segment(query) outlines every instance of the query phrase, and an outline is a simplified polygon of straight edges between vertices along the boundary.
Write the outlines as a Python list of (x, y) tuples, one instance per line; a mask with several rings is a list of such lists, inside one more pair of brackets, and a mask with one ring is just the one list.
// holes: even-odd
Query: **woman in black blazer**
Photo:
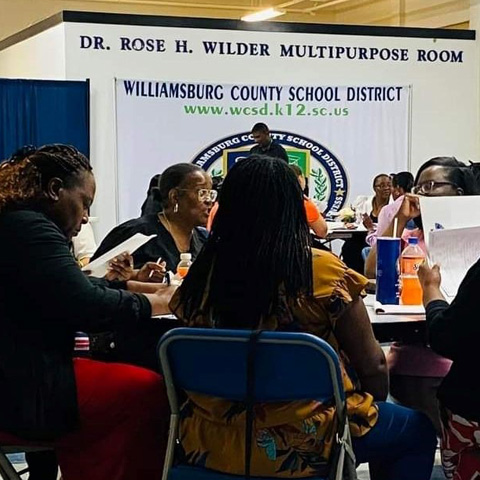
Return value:
[(425, 264), (419, 267), (419, 277), (423, 291), (423, 300), (426, 310), (428, 341), (432, 349), (439, 354), (453, 360), (451, 368), (439, 387), (438, 396), (441, 407), (442, 433), (441, 446), (442, 462), (447, 478), (454, 478), (460, 480), (475, 478), (480, 474), (480, 387), (476, 376), (478, 363), (478, 341), (480, 337), (480, 323), (478, 317), (478, 297), (480, 290), (480, 259), (470, 269), (463, 280), (456, 296), (451, 304), (447, 303), (440, 289), (441, 281), (440, 268), (437, 264), (431, 267)]
[(95, 183), (88, 159), (73, 147), (62, 145), (48, 145), (2, 164), (0, 170), (0, 306), (0, 436), (0, 442), (15, 438), (17, 443), (26, 440), (52, 443), (56, 451), (64, 480), (127, 480), (146, 477), (160, 479), (164, 446), (164, 433), (168, 415), (162, 377), (152, 371), (122, 364), (108, 364), (86, 359), (72, 359), (75, 331), (87, 332), (111, 329), (114, 325), (144, 321), (156, 314), (167, 313), (171, 292), (167, 287), (150, 294), (131, 293), (125, 290), (108, 288), (108, 283), (93, 283), (81, 272), (69, 250), (69, 242), (87, 220), (87, 213), (94, 199)]

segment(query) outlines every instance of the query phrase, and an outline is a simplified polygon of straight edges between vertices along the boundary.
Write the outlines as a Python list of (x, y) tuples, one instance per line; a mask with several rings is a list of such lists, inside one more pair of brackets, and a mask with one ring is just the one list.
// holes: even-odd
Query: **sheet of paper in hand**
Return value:
[(480, 222), (478, 214), (480, 210), (480, 196), (464, 196), (432, 197), (420, 196), (420, 207), (425, 240), (428, 250), (430, 241), (429, 232), (438, 230), (479, 226)]
[(451, 302), (456, 295), (461, 282), (470, 268), (480, 257), (480, 226), (474, 227), (437, 230), (429, 232), (429, 260), (430, 264), (438, 264), (440, 267), (440, 271), (442, 279), (441, 290), (447, 301)]
[(109, 263), (112, 259), (124, 252), (127, 252), (133, 254), (136, 250), (156, 236), (156, 233), (148, 236), (140, 233), (137, 233), (91, 262), (82, 268), (82, 271), (89, 271), (91, 276), (103, 278), (107, 271)]

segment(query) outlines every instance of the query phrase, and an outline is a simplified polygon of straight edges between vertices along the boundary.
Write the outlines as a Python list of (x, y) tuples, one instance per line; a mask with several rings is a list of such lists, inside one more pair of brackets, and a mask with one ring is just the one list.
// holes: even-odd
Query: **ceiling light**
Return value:
[(277, 10), (273, 8), (267, 8), (269, 9), (262, 10), (242, 17), (241, 20), (247, 22), (255, 22), (262, 21), (274, 18), (282, 15), (287, 12), (281, 10)]

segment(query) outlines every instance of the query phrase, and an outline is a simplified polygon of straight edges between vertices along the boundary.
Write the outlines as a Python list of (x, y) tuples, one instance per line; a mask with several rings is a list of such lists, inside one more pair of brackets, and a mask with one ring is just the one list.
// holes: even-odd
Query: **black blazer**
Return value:
[(480, 259), (469, 270), (461, 283), (456, 296), (450, 305), (446, 302), (441, 300), (432, 301), (426, 307), (426, 318), (429, 344), (434, 351), (454, 361), (451, 368), (439, 387), (437, 395), (442, 404), (453, 412), (458, 414), (469, 420), (480, 422), (480, 385), (476, 376), (479, 356), (478, 352), (480, 335), (480, 321), (478, 312), (480, 289)]
[(144, 296), (102, 286), (101, 282), (93, 283), (81, 272), (70, 252), (66, 238), (57, 226), (43, 214), (28, 210), (0, 213), (0, 431), (10, 432), (25, 438), (40, 439), (52, 439), (75, 428), (78, 421), (78, 414), (75, 381), (72, 358), (75, 331), (111, 330), (119, 323), (135, 321), (152, 316), (150, 304)]

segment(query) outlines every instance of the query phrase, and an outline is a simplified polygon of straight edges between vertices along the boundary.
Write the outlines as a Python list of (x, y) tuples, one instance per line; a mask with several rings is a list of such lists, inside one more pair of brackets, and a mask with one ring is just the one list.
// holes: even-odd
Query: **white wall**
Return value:
[[(480, 160), (479, 127), (479, 56), (477, 42), (464, 40), (422, 39), (415, 38), (351, 36), (265, 32), (227, 31), (217, 30), (70, 23), (59, 25), (0, 52), (0, 76), (14, 78), (65, 79), (78, 80), (91, 79), (91, 156), (97, 179), (97, 197), (92, 213), (100, 219), (95, 226), (98, 239), (102, 238), (116, 223), (116, 202), (114, 78), (201, 82), (296, 85), (413, 85), (411, 159), (413, 172), (427, 159), (437, 155), (455, 155), (461, 159)], [(280, 58), (276, 53), (281, 43), (409, 49), (410, 60), (403, 62), (394, 62), (351, 60), (322, 60), (310, 58)], [(268, 44), (272, 55), (268, 57), (206, 55), (202, 50), (203, 40), (221, 41), (260, 42)], [(119, 51), (121, 36), (164, 39), (167, 51), (163, 53)], [(463, 50), (463, 63), (424, 63), (416, 61), (416, 50), (420, 49)], [(109, 50), (80, 49), (80, 35), (101, 36)], [(188, 40), (192, 54), (174, 53), (175, 40)], [(171, 149), (189, 132), (179, 131), (177, 138), (172, 138)]]
[[(66, 74), (68, 79), (90, 79), (92, 92), (91, 131), (92, 135), (91, 154), (96, 173), (98, 187), (94, 213), (99, 219), (97, 235), (103, 236), (116, 222), (115, 181), (114, 78), (229, 83), (327, 85), (413, 85), (411, 158), (413, 172), (429, 157), (440, 155), (454, 155), (461, 159), (479, 160), (478, 63), (476, 42), (464, 40), (424, 39), (416, 38), (349, 36), (267, 32), (254, 32), (71, 23), (66, 25)], [(203, 40), (262, 42), (269, 44), (271, 52), (278, 50), (280, 43), (398, 48), (409, 48), (410, 61), (402, 62), (347, 60), (323, 60), (308, 58), (279, 58), (277, 54), (266, 57), (250, 57), (206, 55), (202, 50)], [(120, 51), (120, 37), (165, 39), (165, 53)], [(463, 63), (423, 63), (416, 60), (417, 49), (463, 50)], [(80, 49), (80, 35), (101, 36), (109, 50)], [(174, 53), (175, 40), (188, 40), (192, 53)], [(172, 138), (171, 149), (189, 132), (179, 131), (177, 138)]]
[(0, 77), (7, 78), (42, 79), (65, 80), (65, 24), (59, 24), (49, 29), (19, 43), (13, 45), (4, 50), (0, 51)]

